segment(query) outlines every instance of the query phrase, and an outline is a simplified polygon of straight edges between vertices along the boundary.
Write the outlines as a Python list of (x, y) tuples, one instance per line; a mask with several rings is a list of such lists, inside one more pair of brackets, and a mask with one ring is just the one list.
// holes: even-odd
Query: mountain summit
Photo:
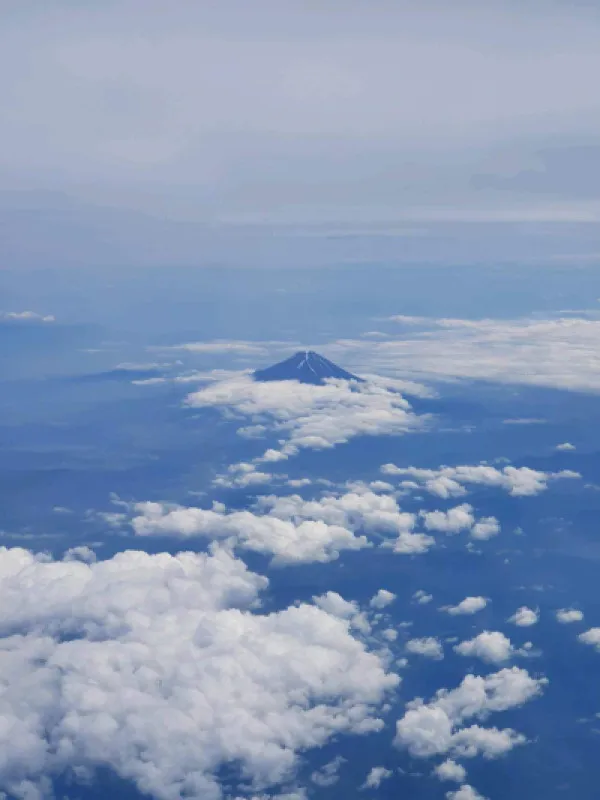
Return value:
[(254, 379), (260, 381), (275, 381), (296, 380), (302, 383), (317, 385), (323, 385), (326, 379), (333, 378), (347, 380), (361, 381), (363, 380), (343, 369), (314, 351), (300, 351), (289, 358), (270, 367), (254, 372)]

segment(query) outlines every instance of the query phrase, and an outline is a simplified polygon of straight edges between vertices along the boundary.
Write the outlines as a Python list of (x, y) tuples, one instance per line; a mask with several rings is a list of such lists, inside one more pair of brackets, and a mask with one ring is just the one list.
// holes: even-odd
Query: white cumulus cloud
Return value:
[(600, 653), (600, 627), (595, 627), (591, 628), (578, 636), (578, 640), (585, 644), (595, 647)]
[(524, 737), (510, 729), (483, 728), (477, 725), (466, 728), (462, 723), (473, 717), (482, 720), (492, 713), (517, 707), (540, 694), (547, 680), (532, 678), (526, 670), (513, 667), (485, 676), (467, 675), (455, 690), (441, 689), (427, 705), (419, 698), (407, 704), (407, 711), (397, 723), (395, 742), (397, 747), (408, 750), (415, 757), (424, 758), (445, 754), (472, 757), (479, 754), (489, 757), (495, 757), (524, 742)]
[(376, 710), (400, 679), (386, 671), (385, 663), (349, 632), (349, 622), (314, 605), (302, 604), (264, 615), (249, 610), (268, 582), (222, 549), (209, 554), (182, 553), (177, 556), (128, 551), (92, 564), (74, 560), (57, 562), (21, 549), (0, 549), (0, 567), (2, 724), (0, 728), (0, 788), (17, 797), (31, 797), (46, 776), (72, 768), (84, 770), (105, 766), (136, 785), (140, 792), (165, 800), (183, 795), (218, 800), (222, 795), (216, 774), (223, 765), (239, 765), (243, 780), (261, 791), (293, 777), (299, 752), (323, 744), (342, 733), (362, 734), (382, 727)]
[(462, 765), (451, 759), (447, 759), (436, 767), (434, 770), (434, 774), (442, 781), (453, 781), (457, 783), (464, 783), (467, 774), (465, 769)]
[(433, 595), (428, 593), (424, 590), (417, 590), (413, 595), (413, 600), (419, 604), (424, 605), (430, 603), (433, 599)]
[(559, 623), (564, 624), (568, 624), (581, 621), (583, 620), (584, 616), (583, 612), (578, 609), (571, 608), (569, 609), (559, 609), (556, 613), (556, 618)]
[(454, 534), (471, 528), (475, 522), (472, 505), (467, 504), (463, 504), (444, 511), (435, 511), (421, 512), (424, 527), (430, 531), (438, 531), (450, 534)]
[(366, 536), (356, 536), (345, 527), (320, 520), (305, 519), (297, 523), (273, 515), (255, 514), (248, 510), (228, 512), (218, 505), (210, 509), (175, 506), (159, 503), (145, 502), (134, 505), (135, 515), (130, 523), (138, 536), (175, 536), (183, 538), (196, 537), (227, 540), (242, 548), (272, 555), (275, 563), (327, 562), (337, 558), (341, 550), (355, 550), (370, 546)]
[(444, 656), (442, 643), (436, 637), (423, 637), (409, 640), (406, 644), (406, 651), (412, 654), (420, 655), (430, 659), (441, 660)]
[(508, 620), (519, 627), (528, 627), (536, 624), (539, 620), (539, 613), (536, 611), (525, 606), (518, 609)]
[(509, 660), (514, 654), (514, 649), (510, 641), (505, 635), (498, 631), (484, 631), (470, 640), (465, 640), (454, 647), (454, 650), (460, 655), (470, 657), (476, 657), (488, 663), (500, 663)]
[[(287, 496), (265, 495), (258, 498), (252, 510), (228, 511), (222, 504), (216, 503), (209, 509), (148, 502), (137, 503), (133, 507), (132, 527), (137, 535), (152, 536), (204, 537), (211, 539), (224, 539), (241, 548), (272, 554), (276, 563), (330, 561), (337, 558), (341, 550), (356, 550), (373, 545), (366, 535), (379, 537), (382, 546), (391, 548), (395, 553), (412, 555), (424, 553), (436, 543), (429, 534), (413, 532), (418, 515), (402, 511), (393, 495), (377, 494), (367, 489), (337, 495), (331, 494), (315, 500), (306, 500), (297, 494)], [(252, 465), (241, 463), (230, 467), (230, 474), (244, 480), (255, 475)]]
[(381, 609), (389, 605), (396, 599), (396, 595), (394, 593), (384, 589), (381, 589), (371, 598), (370, 603), (371, 607)]
[(487, 599), (481, 596), (467, 596), (455, 606), (446, 606), (441, 609), (452, 615), (472, 615), (483, 609), (487, 606)]

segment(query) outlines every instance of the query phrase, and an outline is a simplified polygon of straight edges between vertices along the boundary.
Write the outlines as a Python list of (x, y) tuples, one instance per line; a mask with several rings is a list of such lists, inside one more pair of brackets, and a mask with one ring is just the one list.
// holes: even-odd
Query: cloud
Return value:
[(332, 358), (344, 358), (350, 361), (373, 364), (373, 368), (383, 373), (400, 374), (420, 379), (460, 378), (594, 392), (600, 389), (600, 320), (582, 316), (556, 318), (528, 318), (508, 320), (492, 319), (464, 319), (416, 318), (413, 324), (408, 326), (406, 317), (399, 320), (404, 326), (401, 337), (391, 336), (385, 340), (344, 340), (328, 345)]
[[(425, 7), (401, 4), (372, 11), (353, 1), (341, 25), (334, 7), (323, 11), (318, 33), (309, 9), (255, 3), (252, 15), (244, 3), (232, 2), (230, 14), (209, 4), (149, 5), (138, 21), (138, 3), (127, 0), (118, 11), (110, 4), (82, 9), (75, 20), (64, 5), (47, 21), (28, 8), (11, 17), (0, 33), (4, 72), (22, 55), (25, 79), (16, 87), (4, 76), (0, 87), (14, 111), (1, 128), (7, 151), (0, 163), (18, 185), (46, 189), (49, 182), (56, 191), (74, 190), (84, 175), (94, 205), (133, 207), (165, 216), (168, 209), (178, 221), (178, 239), (189, 238), (181, 220), (277, 219), (371, 221), (409, 219), (595, 218), (597, 176), (595, 150), (577, 146), (597, 133), (598, 115), (593, 88), (578, 79), (582, 71), (598, 73), (598, 21), (593, 8), (526, 5), (509, 10), (500, 2), (475, 8), (465, 2), (438, 9), (433, 24)], [(200, 73), (215, 76), (206, 86), (193, 78)], [(121, 21), (137, 21), (136, 36), (128, 23), (114, 35)], [(548, 148), (548, 137), (561, 139), (562, 147)], [(80, 116), (73, 111), (88, 104), (88, 115)], [(443, 237), (446, 260), (452, 236)], [(417, 69), (420, 81), (409, 80)]]
[(591, 628), (578, 636), (578, 640), (583, 643), (594, 647), (600, 652), (600, 627), (595, 627)]
[(509, 418), (504, 420), (503, 419), (503, 424), (510, 425), (521, 425), (542, 424), (546, 424), (547, 420), (540, 418)]
[(432, 601), (434, 596), (428, 593), (423, 590), (417, 590), (413, 595), (413, 599), (419, 604), (427, 604)]
[(389, 605), (396, 599), (396, 595), (389, 591), (384, 589), (380, 589), (370, 600), (370, 605), (372, 608), (381, 609)]
[(434, 637), (424, 637), (409, 640), (406, 644), (406, 651), (412, 654), (419, 655), (436, 660), (442, 660), (444, 657), (443, 647), (441, 641)]
[(510, 617), (508, 621), (520, 627), (528, 627), (536, 624), (539, 620), (539, 613), (525, 606), (518, 608), (515, 614)]
[(572, 444), (568, 442), (563, 442), (565, 443), (559, 444), (554, 448), (558, 451), (575, 451), (576, 449), (575, 445)]
[(340, 756), (338, 756), (326, 764), (320, 769), (313, 772), (311, 776), (311, 781), (319, 787), (329, 787), (334, 785), (340, 780), (339, 771), (345, 762), (346, 764), (346, 759)]
[(472, 506), (468, 504), (463, 504), (444, 511), (420, 511), (420, 516), (423, 520), (424, 527), (430, 531), (439, 531), (450, 535), (459, 533), (467, 529), (473, 539), (486, 540), (495, 536), (500, 532), (500, 525), (496, 517), (484, 517), (476, 521)]
[(434, 774), (442, 781), (453, 781), (459, 783), (464, 783), (466, 776), (466, 769), (461, 765), (451, 759), (447, 759), (436, 767), (434, 770)]
[(298, 495), (282, 497), (274, 496), (262, 496), (257, 499), (256, 507), (286, 521), (319, 520), (331, 525), (342, 526), (355, 532), (392, 536), (397, 538), (383, 541), (385, 546), (390, 545), (394, 552), (401, 554), (422, 554), (435, 544), (435, 540), (426, 534), (412, 532), (417, 520), (416, 514), (402, 511), (394, 497), (386, 494), (377, 494), (366, 488), (356, 486), (355, 490), (338, 496), (327, 495), (317, 500), (305, 500)]
[(472, 639), (464, 641), (454, 647), (454, 651), (460, 655), (470, 657), (476, 657), (488, 663), (501, 663), (507, 661), (513, 656), (515, 652), (510, 640), (505, 635), (498, 631), (484, 631)]
[(549, 481), (558, 479), (579, 478), (579, 474), (569, 471), (563, 471), (556, 473), (547, 473), (523, 467), (506, 466), (500, 469), (484, 464), (469, 466), (443, 466), (436, 470), (413, 467), (401, 468), (393, 464), (386, 464), (381, 467), (383, 474), (409, 478), (408, 485), (414, 484), (432, 494), (447, 499), (467, 495), (467, 486), (482, 486), (503, 489), (513, 496), (530, 496), (538, 494), (546, 490)]
[(228, 467), (227, 474), (218, 476), (212, 483), (216, 486), (227, 488), (247, 488), (253, 486), (258, 486), (271, 483), (278, 479), (284, 479), (288, 476), (276, 476), (271, 473), (258, 470), (255, 464), (246, 462), (239, 462)]
[(313, 597), (313, 602), (329, 614), (344, 619), (351, 619), (357, 615), (360, 611), (358, 604), (354, 602), (347, 601), (337, 592), (330, 591), (320, 596)]
[(496, 757), (525, 742), (524, 737), (510, 729), (482, 728), (477, 725), (461, 727), (465, 721), (474, 717), (482, 720), (492, 713), (518, 707), (539, 695), (547, 681), (543, 678), (533, 679), (526, 670), (513, 667), (482, 677), (468, 674), (455, 690), (439, 690), (432, 700), (426, 704), (419, 698), (407, 704), (407, 711), (397, 723), (395, 745), (402, 749), (407, 749), (413, 757), (424, 758), (446, 754), (473, 757), (479, 753), (487, 757)]
[(457, 790), (446, 793), (447, 800), (486, 800), (486, 798), (479, 793), (469, 784), (464, 784)]
[(63, 560), (68, 561), (82, 561), (88, 563), (93, 563), (97, 557), (93, 549), (85, 545), (81, 545), (68, 549), (63, 556)]
[(186, 352), (194, 354), (214, 354), (218, 355), (232, 353), (261, 356), (267, 354), (266, 343), (255, 343), (246, 341), (224, 340), (215, 340), (217, 341), (197, 342), (191, 342), (159, 348), (162, 350), (170, 350)]
[(33, 322), (52, 323), (56, 321), (56, 318), (52, 315), (45, 315), (29, 310), (25, 311), (17, 312), (10, 312), (4, 311), (0, 312), (0, 321), (29, 322)]
[(559, 609), (556, 613), (556, 618), (559, 623), (564, 624), (568, 624), (581, 621), (583, 620), (584, 616), (583, 612), (578, 609), (570, 608), (572, 609)]
[(213, 540), (230, 540), (241, 548), (272, 555), (274, 563), (283, 564), (296, 563), (325, 562), (337, 559), (341, 550), (356, 550), (370, 546), (366, 536), (355, 536), (348, 528), (318, 520), (303, 520), (297, 524), (274, 515), (256, 514), (249, 511), (238, 511), (228, 512), (217, 504), (211, 509), (176, 506), (150, 502), (136, 503), (131, 524), (137, 536), (174, 536), (182, 538), (203, 537)]
[(262, 791), (293, 778), (299, 753), (344, 733), (364, 734), (382, 728), (376, 710), (400, 679), (386, 671), (385, 663), (349, 632), (349, 623), (313, 605), (302, 604), (264, 615), (250, 611), (268, 580), (249, 571), (243, 563), (221, 549), (209, 554), (181, 553), (176, 556), (129, 551), (92, 564), (36, 556), (24, 549), (0, 549), (1, 666), (4, 683), (0, 755), (0, 787), (14, 797), (34, 797), (35, 787), (47, 777), (72, 768), (87, 770), (105, 766), (136, 785), (140, 792), (162, 799), (185, 795), (217, 800), (222, 796), (217, 775), (223, 765), (239, 765), (241, 781)]
[(361, 788), (364, 789), (378, 789), (383, 781), (390, 778), (394, 772), (382, 766), (376, 766), (371, 769)]
[[(383, 539), (381, 546), (388, 547), (397, 554), (415, 555), (424, 553), (435, 544), (434, 537), (413, 531), (417, 518), (415, 514), (402, 511), (393, 495), (379, 495), (367, 489), (337, 495), (326, 495), (317, 500), (305, 500), (299, 495), (261, 495), (251, 510), (229, 511), (221, 503), (214, 503), (211, 509), (148, 502), (134, 503), (131, 524), (136, 534), (142, 536), (201, 537), (226, 540), (241, 548), (272, 554), (275, 563), (330, 561), (337, 558), (341, 550), (355, 550), (372, 546), (367, 534)], [(234, 480), (223, 481), (223, 485), (252, 485), (266, 480), (260, 472), (256, 481), (252, 465), (241, 463), (231, 467)]]
[(445, 511), (439, 511), (421, 512), (424, 526), (428, 531), (438, 531), (450, 534), (455, 534), (465, 530), (471, 529), (475, 523), (472, 506), (467, 504), (463, 504)]
[(345, 442), (356, 436), (373, 435), (400, 435), (421, 428), (427, 422), (427, 418), (417, 416), (401, 393), (402, 382), (371, 376), (370, 380), (362, 383), (334, 379), (321, 387), (289, 381), (258, 382), (243, 373), (237, 377), (213, 383), (189, 395), (186, 402), (191, 407), (214, 407), (252, 419), (253, 426), (260, 424), (284, 438), (280, 452), (269, 447), (267, 460), (274, 461), (276, 452), (287, 458), (296, 454), (299, 449), (326, 449)]
[(483, 609), (487, 606), (487, 599), (481, 596), (469, 596), (465, 598), (455, 606), (446, 606), (441, 609), (452, 615), (472, 615)]
[(492, 516), (480, 518), (473, 527), (470, 532), (471, 538), (482, 541), (483, 540), (487, 540), (499, 534), (500, 532), (500, 525), (498, 520)]

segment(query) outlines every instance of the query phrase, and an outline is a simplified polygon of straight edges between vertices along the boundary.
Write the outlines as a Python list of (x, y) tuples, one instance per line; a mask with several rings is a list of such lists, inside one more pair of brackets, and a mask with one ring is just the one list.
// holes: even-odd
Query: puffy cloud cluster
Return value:
[(484, 517), (476, 520), (473, 508), (470, 504), (465, 503), (451, 508), (445, 511), (436, 510), (419, 513), (426, 530), (443, 532), (449, 535), (457, 534), (463, 531), (468, 531), (472, 539), (486, 540), (500, 533), (500, 523), (494, 516)]
[(288, 519), (283, 519), (273, 514), (256, 514), (246, 510), (228, 512), (222, 504), (215, 503), (211, 509), (176, 506), (151, 502), (145, 502), (134, 505), (135, 515), (130, 523), (138, 536), (175, 536), (183, 538), (196, 537), (225, 540), (242, 548), (273, 556), (273, 562), (282, 564), (291, 563), (326, 562), (338, 558), (340, 550), (357, 550), (370, 545), (365, 535), (355, 536), (352, 531), (338, 524), (330, 524), (322, 520), (305, 519), (297, 523)]
[(272, 514), (281, 519), (299, 524), (308, 520), (320, 520), (329, 525), (337, 525), (353, 531), (362, 531), (373, 534), (382, 534), (395, 537), (391, 542), (394, 552), (404, 554), (418, 554), (426, 552), (435, 542), (432, 536), (413, 531), (419, 521), (416, 514), (402, 511), (394, 497), (386, 494), (377, 494), (369, 489), (348, 492), (340, 495), (326, 495), (317, 500), (305, 500), (298, 495), (280, 497), (276, 496), (262, 496), (257, 501), (257, 508)]
[[(193, 407), (215, 407), (251, 420), (253, 429), (257, 426), (274, 431), (282, 437), (281, 450), (269, 449), (263, 458), (270, 461), (288, 458), (302, 448), (319, 449), (330, 448), (359, 435), (400, 435), (423, 426), (425, 418), (412, 413), (410, 405), (400, 392), (405, 388), (417, 391), (414, 387), (403, 382), (373, 376), (363, 383), (341, 380), (332, 380), (317, 386), (290, 381), (261, 382), (242, 372), (239, 376), (210, 384), (189, 395), (186, 403)], [(241, 433), (247, 433), (248, 427), (244, 426)]]
[(455, 606), (446, 606), (441, 609), (454, 616), (459, 615), (472, 615), (483, 609), (487, 606), (487, 599), (481, 596), (469, 596), (465, 598)]
[(239, 766), (241, 780), (260, 791), (292, 778), (298, 753), (343, 733), (363, 734), (382, 727), (375, 711), (399, 679), (387, 671), (383, 660), (349, 632), (349, 622), (314, 605), (300, 604), (269, 615), (250, 611), (268, 582), (222, 549), (209, 554), (150, 555), (132, 550), (92, 564), (77, 560), (54, 561), (20, 549), (0, 549), (0, 604), (2, 611), (0, 650), (0, 787), (13, 797), (35, 798), (42, 792), (46, 778), (72, 768), (81, 773), (104, 765), (135, 784), (141, 792), (163, 800), (196, 795), (212, 800), (222, 797), (217, 774), (222, 765)]
[(389, 547), (396, 553), (413, 555), (426, 552), (436, 541), (430, 534), (414, 531), (419, 521), (419, 515), (402, 511), (394, 497), (386, 494), (381, 495), (366, 489), (337, 495), (326, 495), (316, 500), (305, 500), (299, 495), (280, 496), (272, 495), (258, 497), (252, 510), (230, 511), (221, 503), (214, 503), (211, 509), (146, 502), (134, 504), (131, 524), (136, 534), (142, 536), (203, 537), (227, 541), (241, 548), (272, 555), (275, 563), (326, 562), (336, 559), (342, 550), (357, 550), (372, 545), (366, 534), (383, 537), (382, 546)]
[(473, 465), (443, 466), (438, 469), (424, 469), (413, 467), (402, 468), (391, 463), (381, 466), (382, 473), (389, 476), (396, 476), (404, 478), (401, 484), (406, 488), (423, 489), (432, 494), (446, 499), (467, 495), (467, 486), (482, 486), (503, 489), (513, 496), (529, 496), (538, 494), (546, 490), (549, 480), (576, 478), (582, 477), (577, 473), (569, 470), (564, 470), (557, 473), (548, 473), (524, 467), (516, 467), (508, 465), (500, 469), (486, 464)]
[(486, 728), (476, 724), (463, 728), (465, 721), (474, 718), (480, 720), (485, 719), (489, 714), (520, 706), (540, 693), (547, 680), (532, 678), (526, 670), (513, 667), (485, 676), (467, 675), (455, 690), (441, 689), (427, 705), (419, 698), (408, 704), (406, 713), (397, 723), (395, 746), (406, 749), (415, 757), (425, 758), (445, 754), (462, 757), (473, 757), (480, 754), (488, 758), (496, 757), (525, 742), (524, 737), (511, 729)]

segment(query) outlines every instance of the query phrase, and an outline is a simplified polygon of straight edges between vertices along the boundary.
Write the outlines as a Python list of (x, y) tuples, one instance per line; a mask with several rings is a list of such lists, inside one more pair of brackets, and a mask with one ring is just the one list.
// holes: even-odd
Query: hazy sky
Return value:
[[(59, 0), (4, 0), (0, 14), (0, 93), (2, 97), (0, 168), (1, 205), (44, 203), (47, 191), (64, 193), (77, 201), (148, 212), (172, 219), (215, 222), (366, 223), (417, 221), (600, 221), (600, 109), (596, 77), (600, 72), (600, 5), (562, 2), (407, 2), (244, 0), (154, 2), (150, 0), (91, 0), (83, 4)], [(35, 193), (15, 200), (14, 189), (29, 189)]]

